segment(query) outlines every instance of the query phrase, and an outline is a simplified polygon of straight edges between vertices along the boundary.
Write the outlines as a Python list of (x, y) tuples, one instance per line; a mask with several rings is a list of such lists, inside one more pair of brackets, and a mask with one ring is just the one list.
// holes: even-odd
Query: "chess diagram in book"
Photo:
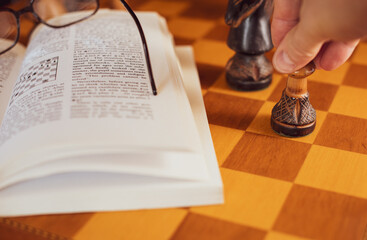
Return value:
[(14, 101), (14, 100), (30, 89), (31, 89), (41, 84), (51, 82), (56, 80), (58, 63), (59, 61), (59, 57), (52, 57), (54, 58), (47, 59), (40, 62), (31, 66), (22, 74), (20, 76), (15, 86), (12, 98), (11, 97), (10, 106)]

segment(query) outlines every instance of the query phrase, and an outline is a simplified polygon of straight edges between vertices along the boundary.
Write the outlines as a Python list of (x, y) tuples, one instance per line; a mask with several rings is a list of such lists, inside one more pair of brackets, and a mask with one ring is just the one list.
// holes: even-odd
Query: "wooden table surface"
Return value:
[[(276, 135), (270, 128), (270, 113), (273, 106), (280, 99), (281, 91), (285, 88), (285, 76), (274, 72), (273, 82), (268, 89), (255, 92), (238, 92), (231, 89), (225, 83), (224, 66), (233, 53), (226, 45), (228, 29), (223, 20), (227, 2), (222, 0), (136, 0), (130, 2), (135, 10), (150, 10), (157, 11), (166, 18), (177, 45), (188, 44), (193, 46), (211, 131), (224, 184), (225, 204), (213, 206), (152, 210), (36, 216), (12, 218), (0, 218), (0, 240), (76, 239), (80, 240), (119, 239), (246, 239), (287, 240), (316, 239), (367, 240), (367, 42), (361, 43), (349, 61), (338, 69), (331, 72), (318, 71), (309, 78), (310, 101), (317, 111), (317, 126), (313, 134), (303, 138), (284, 138)], [(33, 25), (29, 17), (23, 17), (21, 42), (27, 43), (28, 35)], [(122, 8), (118, 0), (101, 1), (101, 7)], [(14, 4), (13, 8), (19, 8), (20, 4)]]

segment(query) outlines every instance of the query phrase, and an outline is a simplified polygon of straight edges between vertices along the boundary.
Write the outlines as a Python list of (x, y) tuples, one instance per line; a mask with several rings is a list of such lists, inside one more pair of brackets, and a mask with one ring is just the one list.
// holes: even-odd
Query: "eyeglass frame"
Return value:
[[(16, 38), (11, 46), (5, 50), (0, 52), (0, 56), (13, 48), (18, 43), (20, 36), (20, 15), (27, 13), (32, 13), (36, 20), (41, 23), (49, 27), (54, 28), (63, 28), (78, 23), (87, 19), (91, 17), (97, 13), (100, 7), (99, 0), (95, 0), (96, 2), (96, 9), (88, 16), (82, 18), (76, 21), (60, 26), (55, 26), (50, 24), (43, 20), (38, 15), (34, 10), (33, 5), (36, 0), (30, 0), (29, 5), (20, 10), (16, 11), (10, 8), (4, 8), (0, 7), (0, 12), (9, 12), (15, 16), (17, 24), (17, 33)], [(149, 54), (148, 47), (143, 29), (138, 18), (134, 12), (125, 0), (120, 0), (130, 15), (133, 19), (136, 26), (137, 26), (142, 43), (146, 61), (148, 73), (151, 85), (153, 96), (157, 95), (157, 90), (154, 78)]]

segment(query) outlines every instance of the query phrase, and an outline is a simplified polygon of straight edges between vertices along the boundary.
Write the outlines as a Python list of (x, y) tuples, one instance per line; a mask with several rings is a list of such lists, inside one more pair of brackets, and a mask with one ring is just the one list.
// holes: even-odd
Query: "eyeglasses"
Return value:
[[(98, 0), (30, 0), (30, 5), (18, 11), (15, 11), (9, 8), (0, 8), (0, 21), (1, 25), (0, 32), (0, 55), (3, 54), (13, 48), (19, 40), (20, 32), (20, 16), (25, 13), (31, 12), (39, 22), (53, 28), (63, 28), (87, 19), (96, 14), (100, 6)], [(133, 19), (135, 24), (137, 27), (142, 42), (142, 46), (144, 51), (147, 68), (153, 94), (153, 95), (157, 95), (157, 91), (153, 75), (151, 63), (146, 39), (140, 23), (136, 15), (125, 0), (120, 0)], [(66, 13), (70, 13), (71, 12), (78, 12), (80, 13), (70, 18), (63, 18), (59, 21), (56, 22), (51, 20), (50, 18)]]

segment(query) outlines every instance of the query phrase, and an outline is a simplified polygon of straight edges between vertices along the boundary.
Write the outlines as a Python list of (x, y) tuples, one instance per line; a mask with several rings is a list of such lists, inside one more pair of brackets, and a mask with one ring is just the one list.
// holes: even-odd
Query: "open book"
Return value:
[(165, 21), (155, 13), (138, 13), (147, 39), (158, 95), (154, 96), (151, 89), (141, 41), (133, 21), (126, 12), (107, 10), (102, 10), (90, 19), (66, 28), (54, 29), (41, 25), (35, 30), (27, 49), (18, 46), (0, 57), (0, 216), (11, 216), (35, 214), (80, 212), (172, 207), (223, 203), (221, 180), (210, 134), (196, 69), (190, 47), (174, 48)]

